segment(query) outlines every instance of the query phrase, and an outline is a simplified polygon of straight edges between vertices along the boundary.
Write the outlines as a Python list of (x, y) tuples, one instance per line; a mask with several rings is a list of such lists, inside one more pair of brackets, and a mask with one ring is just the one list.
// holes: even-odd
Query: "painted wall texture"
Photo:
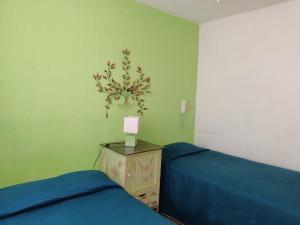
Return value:
[[(110, 141), (118, 141), (122, 139), (122, 122), (124, 111), (115, 106), (111, 111), (109, 120), (105, 120), (104, 97), (96, 92), (95, 82), (92, 78), (93, 73), (103, 71), (108, 58), (120, 65), (122, 48), (129, 48), (132, 52), (133, 67), (139, 64), (152, 79), (152, 95), (146, 98), (149, 108), (142, 120), (140, 138), (159, 144), (181, 141), (193, 142), (194, 134), (193, 107), (195, 92), (197, 67), (198, 25), (163, 13), (131, 1), (115, 0), (32, 0), (25, 1), (11, 0), (0, 0), (0, 174), (0, 187), (31, 180), (49, 177), (66, 172), (91, 168), (98, 153), (98, 143)], [(187, 99), (192, 105), (191, 111), (182, 118), (180, 118), (180, 99)], [(180, 126), (180, 119), (184, 120), (184, 127)]]
[(201, 25), (199, 53), (198, 87), (197, 92), (196, 135), (195, 139), (197, 144), (233, 155), (257, 161), (288, 168), (300, 171), (300, 108), (299, 104), (300, 88), (300, 69), (299, 65), (300, 53), (300, 0), (296, 0), (276, 5), (247, 13), (237, 15)]

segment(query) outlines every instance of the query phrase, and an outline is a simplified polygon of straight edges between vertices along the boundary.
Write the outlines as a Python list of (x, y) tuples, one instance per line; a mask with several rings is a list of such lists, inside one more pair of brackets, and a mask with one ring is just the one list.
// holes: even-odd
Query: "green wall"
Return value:
[[(194, 134), (194, 104), (196, 79), (198, 38), (198, 26), (192, 23), (131, 1), (118, 0), (0, 0), (0, 168), (0, 187), (36, 179), (44, 178), (75, 170), (90, 169), (98, 152), (98, 144), (104, 142), (122, 140), (122, 118), (125, 113), (116, 106), (111, 112), (109, 120), (105, 120), (104, 104), (103, 97), (96, 92), (95, 82), (92, 78), (93, 73), (104, 69), (107, 59), (111, 59), (119, 65), (121, 58), (121, 49), (128, 48), (132, 51), (132, 60), (134, 65), (141, 64), (145, 72), (151, 76), (153, 94), (146, 98), (149, 108), (142, 120), (140, 138), (159, 144), (165, 144), (177, 141), (193, 142)], [(192, 105), (192, 110), (180, 119), (180, 99), (187, 99)], [(179, 126), (182, 118), (185, 127)]]

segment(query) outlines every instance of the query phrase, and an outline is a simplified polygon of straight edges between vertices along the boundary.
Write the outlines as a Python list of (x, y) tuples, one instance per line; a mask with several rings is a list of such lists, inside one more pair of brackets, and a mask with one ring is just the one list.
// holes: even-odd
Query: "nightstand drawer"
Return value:
[(152, 208), (158, 208), (159, 204), (159, 188), (152, 188), (154, 189), (143, 190), (145, 191), (140, 191), (132, 193), (132, 194), (134, 197), (142, 202)]

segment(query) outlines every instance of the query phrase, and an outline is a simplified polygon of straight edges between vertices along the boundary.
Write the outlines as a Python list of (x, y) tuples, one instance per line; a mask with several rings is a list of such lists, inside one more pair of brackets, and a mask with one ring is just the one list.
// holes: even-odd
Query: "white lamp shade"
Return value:
[(127, 116), (129, 117), (124, 117), (124, 122), (123, 131), (124, 133), (137, 134), (139, 129), (139, 117), (133, 116)]

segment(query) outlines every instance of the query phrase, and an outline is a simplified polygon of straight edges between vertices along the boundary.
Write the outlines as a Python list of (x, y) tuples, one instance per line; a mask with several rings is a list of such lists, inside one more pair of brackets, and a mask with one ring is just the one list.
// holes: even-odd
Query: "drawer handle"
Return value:
[(142, 194), (138, 196), (141, 197), (141, 198), (147, 195), (146, 194), (146, 193)]

